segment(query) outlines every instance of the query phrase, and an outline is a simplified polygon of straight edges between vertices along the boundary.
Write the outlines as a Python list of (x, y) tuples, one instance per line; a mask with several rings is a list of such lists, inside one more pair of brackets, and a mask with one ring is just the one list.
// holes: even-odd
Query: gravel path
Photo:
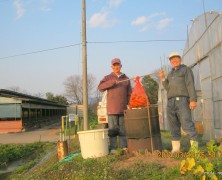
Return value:
[(59, 123), (53, 124), (40, 129), (36, 129), (31, 131), (16, 133), (12, 133), (0, 134), (0, 144), (21, 144), (39, 142), (47, 142), (45, 141), (53, 142), (57, 142), (59, 139), (59, 134), (61, 126), (60, 122)]

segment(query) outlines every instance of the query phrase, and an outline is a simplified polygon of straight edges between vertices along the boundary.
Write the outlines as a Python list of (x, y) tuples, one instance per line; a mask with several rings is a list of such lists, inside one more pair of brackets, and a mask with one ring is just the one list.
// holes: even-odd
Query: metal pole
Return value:
[(69, 121), (69, 136), (68, 149), (68, 155), (70, 152), (70, 139), (71, 127), (71, 121)]
[(151, 107), (147, 106), (148, 120), (149, 129), (150, 133), (151, 147), (151, 151), (153, 154), (153, 143), (152, 130), (152, 125), (150, 117), (150, 108)]
[[(163, 126), (163, 130), (165, 130), (165, 116), (164, 107), (163, 98), (163, 94), (164, 90), (161, 89), (160, 91), (161, 95), (161, 100), (162, 114), (162, 118)], [(162, 83), (162, 82), (161, 81), (161, 83)], [(162, 86), (161, 87), (162, 89)]]
[(166, 57), (164, 52), (163, 56), (163, 60), (164, 68), (164, 72), (167, 73), (167, 68), (166, 70), (167, 67), (167, 63), (166, 65), (167, 61), (166, 63)]
[(62, 116), (62, 131), (64, 131), (64, 120), (65, 116)]
[(189, 48), (189, 28), (187, 24), (187, 38), (188, 50)]
[[(126, 82), (124, 81), (134, 80), (136, 77), (132, 77), (134, 78), (129, 78), (124, 80), (118, 81), (117, 82), (117, 83)], [(137, 76), (137, 77), (141, 77), (150, 76), (158, 73), (156, 72), (148, 74), (145, 75), (139, 76)]]
[(68, 116), (64, 116), (65, 120), (65, 126), (64, 130), (65, 128), (64, 133), (64, 138), (66, 141), (66, 138), (68, 130)]
[(205, 19), (205, 25), (207, 29), (207, 20), (206, 16), (205, 7), (204, 0), (202, 0), (203, 6), (204, 15)]
[(87, 81), (87, 55), (86, 38), (86, 15), (85, 0), (82, 0), (82, 64), (83, 88), (83, 108), (84, 126), (84, 130), (88, 130), (88, 98)]
[(163, 70), (162, 58), (160, 56), (161, 68), (162, 72)]

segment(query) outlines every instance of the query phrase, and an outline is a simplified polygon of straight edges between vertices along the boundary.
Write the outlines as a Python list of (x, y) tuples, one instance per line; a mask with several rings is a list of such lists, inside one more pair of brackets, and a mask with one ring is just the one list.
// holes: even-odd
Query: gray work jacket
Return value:
[(190, 101), (197, 101), (197, 98), (194, 83), (194, 77), (193, 73), (191, 69), (185, 65), (181, 64), (178, 69), (174, 70), (173, 68), (171, 71), (168, 75), (165, 81), (163, 81), (163, 85), (167, 92), (167, 96), (169, 100), (171, 98), (174, 97), (186, 97), (190, 98)]

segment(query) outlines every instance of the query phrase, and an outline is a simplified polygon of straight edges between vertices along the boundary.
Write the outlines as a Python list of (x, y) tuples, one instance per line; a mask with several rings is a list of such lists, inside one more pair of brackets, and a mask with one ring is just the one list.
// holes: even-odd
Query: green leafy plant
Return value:
[(96, 129), (98, 124), (98, 118), (96, 114), (90, 111), (89, 114), (89, 129)]
[(215, 143), (215, 140), (211, 140), (207, 145), (208, 154), (213, 156), (214, 154), (215, 156), (218, 151), (218, 147)]
[(215, 144), (215, 142), (216, 141), (212, 140), (207, 144), (207, 154), (206, 154), (202, 151), (199, 150), (197, 145), (193, 143), (189, 151), (193, 157), (194, 158), (187, 158), (186, 160), (182, 160), (180, 166), (180, 170), (181, 174), (186, 174), (188, 171), (193, 172), (189, 174), (191, 174), (202, 179), (214, 179), (214, 180), (218, 179), (218, 173), (220, 166), (221, 163), (218, 163), (219, 160), (220, 162), (220, 156), (216, 159), (212, 160), (212, 154), (216, 154), (219, 149), (218, 148)]

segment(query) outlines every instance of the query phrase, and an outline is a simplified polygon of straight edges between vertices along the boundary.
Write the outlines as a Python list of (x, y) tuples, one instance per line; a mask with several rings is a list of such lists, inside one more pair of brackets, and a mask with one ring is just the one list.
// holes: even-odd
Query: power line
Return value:
[(143, 40), (141, 41), (107, 41), (101, 42), (103, 41), (99, 42), (86, 42), (91, 44), (94, 43), (96, 44), (97, 43), (109, 44), (107, 43), (139, 43), (154, 42), (176, 42), (183, 41), (183, 42), (187, 40)]
[[(89, 44), (103, 44), (120, 43), (138, 43), (155, 42), (178, 42), (187, 41), (185, 40), (176, 40), (171, 39), (169, 40), (146, 40), (140, 41), (136, 40), (136, 41), (131, 40), (127, 41), (128, 40), (124, 41), (100, 41), (90, 42), (86, 42)], [(7, 59), (15, 57), (28, 55), (33, 54), (44, 52), (56, 50), (60, 49), (67, 48), (80, 45), (83, 43), (76, 43), (78, 44), (73, 44), (65, 46), (58, 47), (47, 49), (41, 50), (25, 53), (24, 53), (13, 55), (2, 57), (0, 57), (0, 60)]]
[(82, 44), (80, 43), (76, 44), (74, 44), (65, 46), (59, 47), (48, 49), (36, 51), (25, 53), (18, 54), (4, 57), (0, 57), (0, 61), (2, 59), (6, 59), (15, 57), (27, 55), (39, 53), (49, 51), (60, 49), (65, 48), (76, 46)]

